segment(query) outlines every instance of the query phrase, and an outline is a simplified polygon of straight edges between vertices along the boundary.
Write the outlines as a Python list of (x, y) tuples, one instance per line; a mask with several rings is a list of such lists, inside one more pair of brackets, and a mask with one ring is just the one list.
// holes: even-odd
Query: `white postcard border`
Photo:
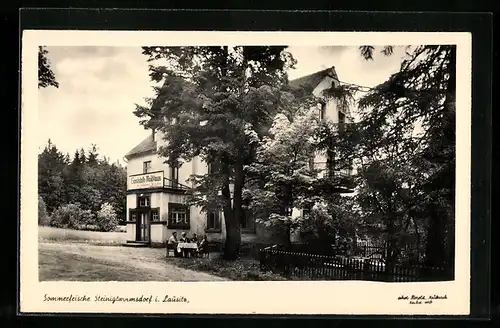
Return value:
[[(20, 274), (20, 312), (77, 313), (148, 313), (167, 314), (171, 313), (200, 314), (365, 314), (398, 315), (469, 315), (470, 287), (470, 221), (471, 89), (471, 33), (371, 32), (238, 32), (192, 31), (188, 32), (160, 31), (66, 31), (24, 30), (22, 39), (21, 156)], [(37, 178), (37, 117), (38, 113), (37, 84), (37, 49), (38, 45), (63, 46), (89, 45), (124, 46), (167, 45), (204, 45), (245, 44), (253, 45), (278, 44), (309, 46), (330, 45), (356, 45), (457, 44), (457, 68), (456, 227), (456, 247), (455, 282), (393, 283), (349, 281), (319, 282), (306, 281), (296, 282), (89, 282), (38, 282)], [(93, 302), (95, 295), (131, 297), (136, 296), (152, 296), (152, 303), (110, 303)], [(447, 295), (447, 300), (438, 300), (430, 304), (414, 305), (398, 300), (399, 295)], [(45, 294), (56, 296), (90, 296), (92, 302), (44, 302)], [(180, 303), (161, 303), (165, 295), (185, 297), (190, 302)], [(161, 301), (155, 303), (155, 296)]]

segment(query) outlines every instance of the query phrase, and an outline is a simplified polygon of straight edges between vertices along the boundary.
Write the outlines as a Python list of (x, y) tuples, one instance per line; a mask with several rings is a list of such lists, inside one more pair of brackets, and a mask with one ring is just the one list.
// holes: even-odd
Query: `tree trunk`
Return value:
[(287, 248), (290, 248), (292, 243), (291, 238), (291, 224), (290, 222), (286, 222), (285, 231), (285, 240)]
[[(232, 261), (237, 259), (240, 253), (241, 239), (241, 229), (242, 207), (242, 192), (244, 180), (243, 166), (241, 162), (235, 164), (234, 190), (233, 191), (233, 203), (231, 209), (230, 204), (227, 210), (231, 215), (225, 217), (226, 229), (226, 239), (223, 259)], [(228, 195), (229, 203), (231, 202), (231, 197), (228, 183), (224, 188), (223, 193), (224, 194)]]
[(385, 267), (387, 275), (388, 281), (392, 281), (394, 277), (394, 268), (396, 264), (397, 256), (397, 240), (395, 234), (395, 230), (394, 223), (395, 219), (394, 215), (389, 215), (387, 225), (387, 256), (386, 267)]
[(410, 217), (413, 223), (415, 231), (416, 243), (416, 248), (415, 246), (416, 253), (417, 251), (416, 258), (417, 262), (420, 262), (421, 254), (421, 239), (420, 235), (419, 228), (416, 221), (414, 217), (410, 214)]
[(334, 151), (333, 140), (330, 138), (328, 142), (327, 155), (327, 175), (329, 178), (333, 178), (335, 173), (335, 166)]
[[(225, 247), (224, 250), (223, 259), (232, 261), (237, 259), (240, 253), (241, 235), (241, 225), (240, 221), (241, 213), (241, 194), (243, 178), (242, 165), (236, 163), (235, 168), (235, 177), (233, 193), (233, 201), (231, 201), (230, 184), (230, 173), (229, 164), (226, 157), (222, 164), (222, 169), (226, 179), (222, 192), (225, 199), (224, 213), (225, 217), (226, 233)], [(222, 76), (226, 77), (227, 75), (229, 51), (229, 46), (222, 46), (223, 57), (221, 68)]]
[(444, 215), (438, 211), (435, 205), (431, 206), (430, 221), (428, 231), (426, 249), (426, 266), (442, 266), (446, 260), (446, 255), (445, 232), (446, 228)]
[(224, 260), (233, 261), (237, 259), (239, 255), (240, 251), (241, 239), (241, 225), (235, 220), (237, 216), (235, 216), (229, 220), (225, 219), (226, 225), (226, 238), (224, 251), (223, 258)]

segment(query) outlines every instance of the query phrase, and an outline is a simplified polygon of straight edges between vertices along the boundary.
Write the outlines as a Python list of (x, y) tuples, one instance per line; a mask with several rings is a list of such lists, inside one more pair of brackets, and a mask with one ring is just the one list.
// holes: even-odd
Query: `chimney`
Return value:
[(152, 130), (152, 140), (155, 141), (155, 128), (150, 129)]

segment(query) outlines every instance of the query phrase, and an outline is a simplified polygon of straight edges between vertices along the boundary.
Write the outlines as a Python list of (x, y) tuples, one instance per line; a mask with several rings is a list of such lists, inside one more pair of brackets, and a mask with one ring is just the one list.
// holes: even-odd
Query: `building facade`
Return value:
[[(195, 206), (186, 206), (186, 191), (192, 187), (189, 179), (192, 174), (205, 174), (211, 168), (198, 157), (175, 168), (164, 163), (165, 159), (158, 156), (158, 150), (165, 142), (161, 133), (153, 130), (150, 135), (126, 154), (125, 158), (127, 162), (127, 241), (155, 246), (163, 246), (173, 232), (185, 232), (190, 236), (195, 232), (198, 236), (205, 235), (212, 241), (223, 241), (225, 237), (225, 227), (222, 212), (215, 212), (207, 213)], [(293, 86), (309, 88), (314, 95), (320, 96), (322, 91), (334, 85), (339, 86), (339, 81), (334, 67), (294, 80), (290, 82)], [(274, 236), (268, 229), (256, 223), (250, 212), (247, 214), (242, 224), (242, 242), (270, 242)], [(331, 98), (317, 106), (320, 117), (336, 122), (344, 122), (349, 119), (349, 114), (339, 111), (336, 100)], [(323, 155), (317, 155), (315, 159), (315, 166), (326, 168), (327, 157)], [(292, 215), (297, 216), (302, 215), (302, 210), (294, 209)]]

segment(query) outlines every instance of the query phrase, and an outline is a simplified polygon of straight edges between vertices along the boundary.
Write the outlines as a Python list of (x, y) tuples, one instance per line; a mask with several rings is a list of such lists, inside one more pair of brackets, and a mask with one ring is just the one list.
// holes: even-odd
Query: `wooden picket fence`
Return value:
[(374, 259), (352, 258), (285, 251), (276, 246), (270, 246), (259, 250), (261, 271), (278, 273), (288, 278), (295, 278), (309, 280), (359, 280), (374, 281), (397, 282), (412, 282), (453, 280), (453, 270), (448, 268), (440, 267), (429, 267), (422, 265), (394, 265), (390, 267), (383, 262)]

